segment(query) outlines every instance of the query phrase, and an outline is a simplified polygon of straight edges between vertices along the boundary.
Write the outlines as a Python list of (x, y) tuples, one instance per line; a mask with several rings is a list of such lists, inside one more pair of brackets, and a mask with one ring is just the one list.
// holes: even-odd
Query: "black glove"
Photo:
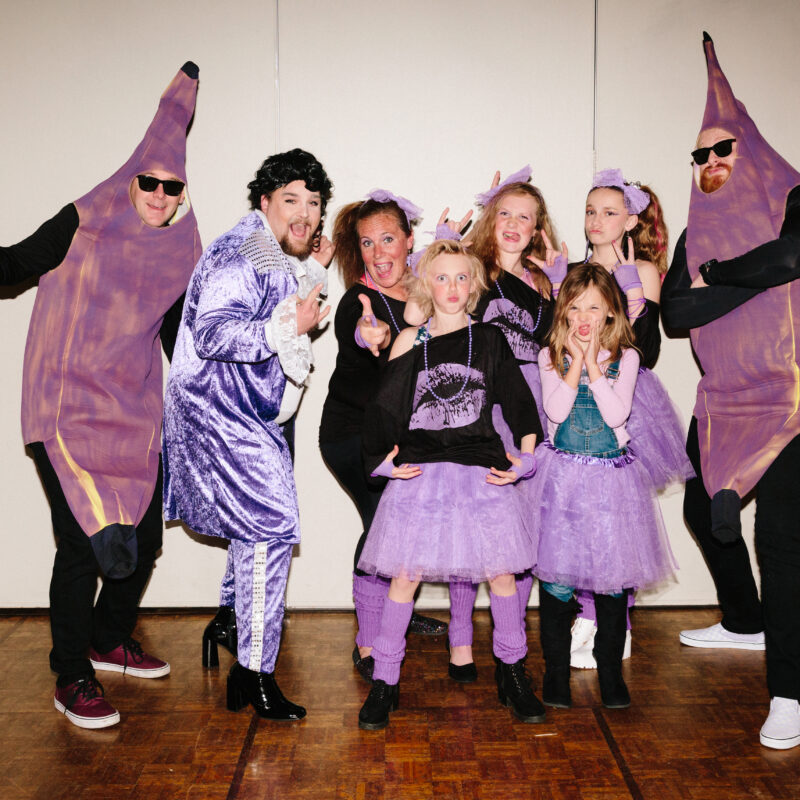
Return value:
[(114, 579), (126, 578), (135, 571), (138, 556), (136, 530), (134, 526), (113, 523), (89, 538), (96, 558), (102, 572), (108, 577)]
[(741, 509), (741, 499), (735, 491), (728, 489), (724, 489), (717, 492), (711, 500), (711, 516), (712, 534), (721, 544), (732, 544), (742, 538), (742, 532), (740, 515)]

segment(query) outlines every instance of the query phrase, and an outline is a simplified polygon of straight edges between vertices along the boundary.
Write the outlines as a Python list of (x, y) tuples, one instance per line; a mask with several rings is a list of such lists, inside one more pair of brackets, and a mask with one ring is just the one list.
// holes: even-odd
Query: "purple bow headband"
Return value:
[(511, 175), (496, 186), (486, 191), (475, 196), (476, 204), (480, 206), (486, 206), (498, 192), (510, 184), (520, 182), (525, 183), (529, 182), (532, 176), (532, 171), (530, 163)]
[(592, 183), (592, 188), (616, 188), (623, 191), (624, 203), (629, 214), (638, 214), (645, 210), (650, 203), (650, 197), (648, 193), (640, 189), (638, 184), (625, 182), (621, 169), (606, 169), (595, 174)]
[(410, 228), (413, 222), (422, 217), (423, 209), (415, 205), (408, 199), (394, 194), (388, 190), (380, 189), (374, 189), (365, 197), (379, 203), (395, 202), (405, 215)]

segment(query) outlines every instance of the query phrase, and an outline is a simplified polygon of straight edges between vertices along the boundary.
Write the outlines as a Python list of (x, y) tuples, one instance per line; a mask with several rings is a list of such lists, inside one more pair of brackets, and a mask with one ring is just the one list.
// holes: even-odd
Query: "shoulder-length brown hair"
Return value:
[(488, 280), (496, 280), (502, 269), (499, 262), (499, 255), (494, 230), (498, 209), (504, 198), (511, 196), (526, 196), (535, 200), (537, 205), (536, 222), (534, 234), (528, 246), (522, 253), (522, 263), (524, 268), (528, 269), (539, 292), (549, 295), (551, 288), (550, 279), (527, 257), (531, 255), (543, 260), (547, 251), (541, 234), (543, 231), (555, 247), (557, 242), (555, 229), (549, 216), (544, 198), (540, 190), (528, 183), (514, 182), (500, 190), (484, 208), (481, 216), (476, 224), (471, 243), (471, 248), (484, 263)]
[(335, 219), (332, 237), (335, 253), (336, 264), (347, 290), (364, 275), (364, 264), (362, 259), (357, 226), (359, 222), (379, 214), (386, 214), (393, 217), (406, 236), (412, 235), (412, 227), (409, 223), (405, 214), (394, 201), (378, 202), (372, 199), (348, 204), (341, 209)]
[(600, 333), (600, 347), (611, 351), (608, 364), (620, 358), (623, 350), (634, 347), (634, 335), (621, 300), (614, 277), (606, 268), (593, 262), (576, 265), (570, 270), (561, 284), (554, 311), (554, 316), (549, 338), (549, 348), (552, 367), (557, 369), (563, 377), (565, 373), (564, 359), (568, 352), (566, 342), (569, 329), (567, 314), (574, 301), (591, 286), (597, 288), (610, 310), (610, 316)]

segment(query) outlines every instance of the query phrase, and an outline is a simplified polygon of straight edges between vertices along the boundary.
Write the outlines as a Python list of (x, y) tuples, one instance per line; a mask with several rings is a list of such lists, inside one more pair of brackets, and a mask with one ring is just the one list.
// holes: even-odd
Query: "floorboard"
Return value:
[[(800, 797), (800, 748), (781, 752), (760, 747), (757, 734), (768, 710), (763, 652), (691, 649), (678, 644), (678, 630), (709, 625), (718, 619), (715, 610), (637, 610), (634, 617), (633, 656), (623, 667), (634, 703), (628, 710), (607, 710), (601, 705), (595, 672), (572, 670), (573, 709), (549, 709), (546, 723), (526, 726), (499, 705), (493, 679), (490, 618), (484, 610), (475, 613), (475, 651), (480, 680), (469, 686), (449, 680), (444, 637), (412, 637), (401, 676), (400, 707), (384, 732), (359, 731), (356, 716), (368, 690), (349, 660), (355, 629), (353, 614), (294, 612), (287, 618), (277, 675), (285, 695), (309, 708), (302, 723), (275, 723), (259, 719), (249, 708), (233, 714), (224, 708), (225, 676), (233, 658), (220, 649), (220, 669), (204, 670), (200, 663), (202, 630), (209, 617), (196, 614), (142, 615), (137, 634), (147, 649), (170, 660), (173, 672), (165, 679), (148, 681), (111, 673), (100, 674), (107, 694), (123, 714), (120, 725), (101, 731), (79, 730), (53, 709), (54, 677), (48, 669), (49, 625), (45, 616), (0, 617), (0, 640), (4, 656), (0, 670), (0, 799), (75, 800), (182, 798), (189, 800), (304, 800), (417, 800), (618, 800), (726, 800)], [(538, 687), (543, 666), (538, 645), (538, 612), (528, 612), (529, 668)]]

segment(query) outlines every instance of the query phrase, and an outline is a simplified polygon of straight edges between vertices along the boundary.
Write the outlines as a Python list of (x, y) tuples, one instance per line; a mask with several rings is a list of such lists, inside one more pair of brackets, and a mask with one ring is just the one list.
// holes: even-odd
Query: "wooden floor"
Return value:
[[(520, 724), (498, 702), (493, 680), (488, 612), (476, 612), (475, 647), (479, 681), (460, 686), (447, 678), (443, 638), (412, 637), (401, 677), (400, 706), (385, 731), (365, 732), (357, 728), (357, 713), (368, 691), (349, 660), (355, 629), (353, 614), (295, 612), (287, 620), (277, 674), (286, 696), (308, 707), (308, 717), (300, 723), (270, 723), (245, 710), (234, 715), (224, 708), (225, 676), (232, 659), (221, 649), (221, 668), (205, 671), (200, 664), (201, 634), (208, 617), (196, 615), (143, 615), (137, 634), (149, 650), (172, 661), (172, 675), (152, 682), (104, 672), (101, 676), (109, 698), (120, 708), (122, 723), (103, 731), (84, 731), (73, 726), (53, 708), (54, 679), (48, 668), (49, 629), (46, 617), (0, 617), (0, 799), (87, 800), (206, 798), (358, 799), (385, 798), (597, 799), (644, 798), (648, 800), (800, 798), (800, 748), (783, 752), (761, 748), (757, 735), (768, 710), (763, 652), (689, 649), (678, 644), (678, 630), (715, 623), (716, 611), (637, 610), (634, 617), (633, 657), (624, 666), (634, 705), (628, 710), (605, 710), (600, 703), (595, 673), (572, 670), (573, 709), (549, 710), (546, 724)], [(538, 613), (529, 611), (530, 667), (538, 687), (543, 669), (538, 646)]]

